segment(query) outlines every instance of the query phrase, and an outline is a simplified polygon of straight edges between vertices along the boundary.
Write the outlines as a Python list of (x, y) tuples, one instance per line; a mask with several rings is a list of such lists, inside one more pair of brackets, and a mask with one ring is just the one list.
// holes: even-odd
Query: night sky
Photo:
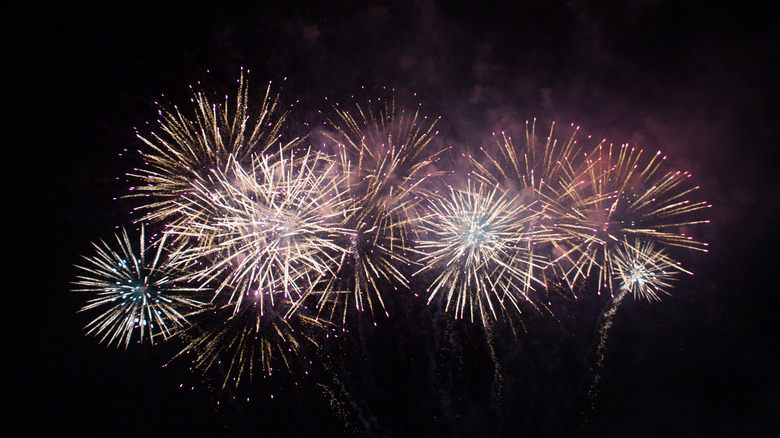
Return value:
[[(7, 376), (12, 423), (20, 422), (25, 436), (76, 434), (80, 436), (342, 436), (636, 436), (767, 436), (777, 433), (780, 416), (778, 258), (778, 47), (780, 23), (767, 7), (741, 2), (722, 4), (655, 0), (448, 2), (424, 0), (395, 2), (303, 2), (160, 5), (119, 4), (43, 6), (7, 16), (13, 38), (7, 40), (11, 123), (6, 125), (6, 186), (12, 200), (5, 209), (11, 259), (5, 329)], [(526, 120), (536, 117), (541, 127), (579, 125), (582, 135), (664, 151), (670, 164), (692, 172), (710, 208), (711, 223), (695, 233), (710, 244), (709, 254), (687, 253), (682, 261), (695, 275), (682, 278), (660, 304), (624, 300), (611, 329), (599, 395), (592, 411), (586, 394), (597, 341), (598, 318), (608, 301), (592, 294), (561, 304), (559, 318), (531, 317), (518, 337), (498, 328), (495, 343), (502, 379), (498, 386), (484, 335), (477, 325), (447, 322), (424, 299), (405, 294), (389, 301), (390, 316), (373, 323), (356, 321), (354, 330), (329, 344), (335, 370), (312, 365), (308, 375), (261, 380), (238, 395), (236, 402), (215, 404), (216, 396), (183, 361), (168, 361), (177, 348), (172, 344), (107, 348), (82, 332), (89, 315), (76, 313), (87, 297), (69, 292), (80, 254), (90, 254), (90, 242), (111, 237), (117, 226), (130, 224), (132, 200), (118, 200), (130, 187), (123, 176), (136, 162), (122, 151), (142, 148), (133, 130), (157, 119), (155, 100), (187, 105), (193, 83), (222, 95), (235, 93), (240, 68), (249, 69), (250, 95), (259, 100), (269, 80), (283, 88), (281, 100), (292, 107), (291, 125), (302, 130), (322, 122), (318, 111), (331, 102), (373, 98), (387, 87), (422, 104), (422, 113), (441, 118), (434, 144), (460, 150), (494, 142), (490, 133), (502, 129), (521, 137)], [(334, 406), (325, 391), (333, 391), (340, 405)]]

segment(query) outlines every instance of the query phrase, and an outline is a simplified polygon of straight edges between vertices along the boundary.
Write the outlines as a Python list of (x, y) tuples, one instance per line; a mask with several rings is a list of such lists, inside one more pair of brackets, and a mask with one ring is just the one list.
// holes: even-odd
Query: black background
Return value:
[[(599, 1), (482, 2), (306, 2), (252, 3), (60, 5), (7, 13), (7, 106), (6, 129), (6, 227), (11, 264), (7, 265), (5, 359), (12, 418), (29, 437), (73, 432), (81, 436), (558, 436), (764, 436), (776, 433), (780, 411), (780, 381), (778, 377), (777, 198), (777, 18), (760, 2)], [(496, 349), (504, 381), (497, 399), (493, 365), (481, 330), (469, 324), (448, 325), (420, 298), (401, 297), (391, 302), (391, 316), (352, 331), (328, 348), (348, 352), (331, 374), (313, 367), (310, 376), (262, 381), (234, 402), (215, 405), (215, 397), (183, 361), (167, 363), (174, 346), (105, 348), (81, 332), (89, 316), (76, 313), (85, 298), (69, 292), (80, 254), (89, 254), (91, 241), (107, 237), (130, 220), (128, 200), (113, 200), (128, 191), (123, 175), (134, 163), (123, 151), (141, 148), (132, 128), (155, 120), (159, 96), (185, 106), (191, 85), (200, 82), (222, 95), (232, 94), (241, 68), (249, 69), (251, 95), (259, 99), (268, 81), (284, 85), (283, 101), (294, 106), (292, 125), (315, 124), (325, 99), (371, 98), (385, 86), (416, 96), (426, 114), (441, 118), (436, 143), (458, 149), (492, 142), (491, 132), (502, 128), (520, 137), (526, 120), (538, 116), (541, 126), (578, 124), (587, 135), (664, 151), (673, 165), (692, 171), (712, 209), (712, 223), (698, 232), (711, 247), (709, 254), (689, 254), (684, 262), (692, 271), (662, 303), (624, 302), (613, 324), (597, 404), (590, 411), (586, 394), (603, 297), (584, 297), (557, 322), (539, 317), (516, 339), (497, 331)], [(335, 390), (344, 406), (334, 410), (319, 384)]]

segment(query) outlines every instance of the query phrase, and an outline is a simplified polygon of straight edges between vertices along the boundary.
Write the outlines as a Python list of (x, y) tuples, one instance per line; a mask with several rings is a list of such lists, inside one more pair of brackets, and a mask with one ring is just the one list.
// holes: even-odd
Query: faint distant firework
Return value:
[(299, 303), (281, 296), (270, 299), (271, 293), (256, 291), (245, 297), (238, 306), (224, 301), (208, 305), (191, 315), (196, 322), (184, 336), (186, 342), (184, 347), (176, 357), (189, 358), (195, 368), (204, 373), (222, 375), (221, 388), (240, 386), (262, 376), (270, 376), (277, 370), (295, 375), (308, 360), (307, 354), (315, 354), (320, 347), (321, 333), (329, 324), (321, 318), (310, 316), (307, 308)]
[(453, 311), (456, 318), (467, 318), (473, 321), (478, 320), (486, 327), (506, 312), (522, 313), (522, 305), (537, 306), (531, 294), (535, 286), (543, 285), (536, 274), (546, 263), (536, 256), (534, 249), (537, 237), (533, 226), (540, 215), (520, 200), (519, 195), (512, 195), (497, 185), (489, 186), (483, 183), (473, 184), (469, 181), (466, 188), (462, 190), (451, 188), (449, 198), (429, 203), (430, 211), (421, 219), (420, 236), (414, 248), (422, 255), (419, 263), (423, 266), (414, 275), (429, 271), (434, 278), (427, 290), (429, 304), (439, 294), (443, 295), (446, 311)]
[(340, 262), (338, 274), (325, 288), (334, 293), (322, 295), (323, 299), (334, 298), (334, 303), (342, 307), (342, 323), (346, 318), (348, 308), (353, 307), (359, 311), (367, 309), (373, 314), (378, 311), (387, 312), (382, 289), (407, 287), (408, 279), (404, 269), (411, 264), (408, 253), (412, 224), (419, 214), (421, 200), (437, 196), (428, 189), (427, 181), (442, 174), (431, 167), (442, 151), (429, 152), (429, 146), (436, 133), (434, 129), (436, 121), (420, 114), (420, 108), (408, 110), (397, 107), (394, 95), (363, 104), (357, 102), (347, 107), (336, 104), (322, 132), (326, 145), (335, 150), (336, 159), (345, 178), (349, 203), (349, 213), (344, 218), (342, 227), (349, 230), (346, 255)]
[(183, 278), (184, 274), (177, 264), (178, 252), (168, 253), (166, 247), (166, 235), (156, 242), (146, 242), (145, 227), (140, 227), (140, 245), (135, 247), (131, 243), (127, 230), (123, 228), (120, 234), (116, 234), (116, 247), (103, 242), (93, 244), (96, 254), (90, 257), (83, 256), (87, 263), (77, 266), (83, 273), (77, 277), (73, 291), (90, 293), (94, 295), (80, 311), (84, 312), (101, 311), (84, 329), (109, 345), (115, 343), (127, 347), (136, 334), (139, 342), (146, 341), (153, 343), (160, 338), (167, 339), (189, 323), (183, 315), (203, 304), (194, 298), (194, 294), (201, 292), (202, 288), (190, 286)]
[(226, 172), (234, 163), (245, 164), (254, 156), (278, 149), (280, 145), (286, 150), (298, 143), (299, 139), (295, 139), (285, 144), (281, 145), (281, 133), (289, 112), (279, 108), (279, 95), (274, 93), (269, 82), (265, 96), (259, 108), (253, 110), (249, 105), (248, 84), (242, 71), (238, 84), (238, 91), (233, 104), (227, 95), (223, 103), (214, 103), (203, 91), (193, 91), (190, 109), (184, 110), (175, 104), (171, 110), (160, 107), (157, 127), (144, 134), (138, 133), (138, 137), (149, 149), (141, 154), (143, 164), (127, 175), (136, 182), (129, 196), (140, 201), (135, 210), (145, 214), (141, 219), (148, 222), (164, 221), (168, 224), (179, 224), (187, 219), (207, 223), (212, 215), (218, 214), (209, 203), (201, 203), (193, 194), (200, 190), (213, 190), (216, 184), (215, 175)]

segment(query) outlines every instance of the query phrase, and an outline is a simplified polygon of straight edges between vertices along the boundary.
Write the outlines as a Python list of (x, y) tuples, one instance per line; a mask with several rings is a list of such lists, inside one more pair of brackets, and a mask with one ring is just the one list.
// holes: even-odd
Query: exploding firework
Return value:
[(91, 257), (84, 257), (88, 264), (76, 266), (85, 273), (77, 277), (73, 291), (95, 294), (95, 298), (89, 299), (81, 311), (102, 310), (100, 314), (85, 327), (88, 334), (93, 334), (108, 345), (115, 343), (127, 347), (137, 331), (139, 341), (147, 340), (153, 343), (160, 337), (167, 339), (188, 323), (183, 314), (202, 303), (192, 298), (201, 288), (188, 286), (182, 277), (183, 273), (177, 266), (178, 253), (167, 254), (165, 250), (166, 237), (164, 236), (150, 248), (148, 246), (143, 225), (140, 234), (140, 247), (134, 248), (125, 229), (115, 236), (118, 249), (102, 241), (93, 245), (97, 253)]
[(597, 277), (599, 294), (605, 287), (614, 296), (611, 278), (615, 275), (612, 268), (618, 264), (613, 260), (625, 238), (631, 237), (658, 245), (706, 251), (707, 244), (693, 239), (685, 233), (693, 225), (710, 222), (698, 217), (703, 210), (711, 206), (704, 202), (692, 202), (687, 198), (699, 188), (687, 185), (690, 176), (689, 172), (671, 171), (661, 175), (660, 169), (665, 157), (659, 152), (647, 160), (642, 151), (627, 145), (616, 148), (601, 142), (570, 178), (561, 178), (556, 183), (543, 186), (539, 193), (547, 215), (554, 223), (550, 228), (563, 238), (555, 244), (556, 262), (562, 269), (563, 275), (571, 284), (588, 277)]
[(649, 300), (660, 300), (660, 293), (669, 294), (668, 289), (672, 287), (671, 282), (678, 273), (693, 274), (680, 266), (680, 263), (675, 261), (666, 255), (662, 249), (657, 249), (652, 242), (643, 242), (637, 238), (632, 245), (626, 239), (618, 246), (612, 258), (613, 265), (611, 270), (620, 290), (624, 290), (634, 295), (634, 297)]
[(367, 308), (372, 314), (377, 310), (387, 312), (380, 290), (389, 283), (396, 291), (399, 286), (406, 286), (408, 281), (400, 266), (409, 266), (411, 262), (407, 255), (412, 222), (418, 217), (420, 201), (435, 196), (426, 188), (425, 181), (441, 174), (431, 168), (441, 151), (431, 154), (425, 152), (435, 133), (434, 129), (436, 121), (421, 115), (419, 109), (409, 111), (396, 108), (395, 97), (362, 105), (356, 102), (352, 108), (346, 109), (337, 105), (333, 108), (336, 115), (328, 119), (328, 127), (323, 133), (325, 140), (337, 149), (336, 156), (347, 182), (350, 201), (350, 213), (344, 217), (343, 227), (350, 230), (346, 256), (340, 264), (338, 277), (325, 288), (337, 293), (334, 298), (344, 297), (342, 321), (346, 316), (349, 300), (359, 312)]
[(521, 301), (536, 307), (531, 295), (535, 284), (541, 284), (535, 272), (546, 264), (534, 252), (536, 233), (534, 226), (539, 215), (521, 201), (518, 195), (512, 196), (498, 186), (488, 187), (484, 182), (473, 188), (469, 180), (466, 191), (450, 188), (450, 198), (430, 204), (430, 213), (422, 217), (420, 229), (426, 236), (418, 241), (415, 248), (422, 256), (419, 262), (423, 267), (414, 274), (432, 270), (436, 276), (428, 289), (429, 303), (440, 293), (444, 294), (445, 311), (454, 310), (456, 318), (469, 317), (473, 322), (476, 316), (486, 326), (501, 313), (508, 311), (522, 312)]
[[(288, 113), (279, 109), (279, 95), (273, 93), (270, 82), (257, 116), (253, 116), (249, 107), (248, 86), (242, 71), (233, 110), (226, 95), (224, 104), (213, 103), (204, 92), (195, 92), (191, 100), (193, 107), (190, 112), (184, 112), (175, 105), (171, 111), (160, 108), (158, 121), (159, 132), (152, 131), (147, 135), (137, 134), (138, 138), (150, 149), (142, 155), (143, 165), (127, 175), (138, 182), (129, 197), (141, 198), (142, 202), (135, 210), (145, 212), (144, 221), (164, 221), (170, 224), (179, 224), (186, 221), (208, 222), (217, 213), (209, 203), (200, 203), (193, 194), (200, 190), (212, 190), (216, 187), (215, 174), (224, 173), (235, 163), (246, 164), (253, 156), (262, 154), (280, 142), (281, 132)], [(296, 139), (282, 146), (286, 150), (298, 143)]]
[[(196, 264), (200, 267), (192, 273), (192, 280), (205, 285), (214, 285), (215, 294), (240, 309), (244, 297), (266, 293), (272, 306), (276, 297), (294, 301), (305, 298), (324, 277), (332, 276), (339, 259), (346, 250), (338, 244), (345, 232), (340, 226), (347, 211), (342, 176), (335, 172), (336, 164), (309, 150), (303, 157), (294, 158), (293, 152), (288, 155), (256, 157), (248, 170), (236, 163), (227, 173), (215, 173), (216, 190), (199, 189), (196, 196), (202, 203), (210, 203), (219, 214), (210, 222), (191, 221), (170, 227), (171, 233), (193, 244), (181, 250), (181, 261)], [(195, 239), (205, 234), (212, 236), (209, 240)], [(263, 306), (266, 301), (261, 299), (258, 305)], [(230, 294), (221, 294), (228, 289)]]
[(598, 332), (599, 340), (596, 350), (596, 362), (591, 370), (593, 377), (588, 393), (592, 409), (595, 404), (598, 393), (598, 386), (601, 379), (600, 371), (606, 359), (608, 335), (616, 315), (623, 300), (628, 294), (632, 294), (635, 299), (643, 299), (649, 301), (660, 301), (660, 294), (668, 294), (676, 275), (680, 273), (693, 274), (678, 263), (666, 255), (663, 249), (657, 249), (653, 242), (644, 242), (637, 236), (631, 244), (625, 237), (615, 248), (611, 256), (611, 269), (613, 280), (617, 285), (617, 294), (610, 298), (609, 307), (601, 314), (601, 321)]

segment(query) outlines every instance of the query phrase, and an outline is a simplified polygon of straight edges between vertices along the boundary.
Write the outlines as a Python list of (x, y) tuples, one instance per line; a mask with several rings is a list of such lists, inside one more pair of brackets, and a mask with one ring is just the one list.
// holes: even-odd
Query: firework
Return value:
[(668, 290), (672, 287), (671, 283), (679, 273), (693, 274), (665, 254), (663, 249), (657, 249), (653, 242), (643, 242), (640, 238), (635, 238), (632, 244), (625, 237), (616, 248), (611, 258), (611, 270), (618, 292), (610, 301), (608, 308), (601, 316), (601, 321), (598, 332), (599, 340), (596, 351), (596, 362), (591, 370), (593, 377), (588, 393), (592, 409), (598, 394), (598, 387), (601, 377), (600, 371), (606, 359), (608, 335), (613, 323), (614, 318), (623, 300), (628, 294), (632, 294), (635, 299), (643, 299), (649, 301), (660, 301), (660, 294), (669, 294)]
[(653, 242), (643, 242), (637, 238), (633, 244), (624, 239), (622, 244), (618, 246), (612, 259), (612, 271), (615, 279), (619, 284), (619, 289), (633, 294), (635, 298), (640, 298), (648, 300), (660, 300), (659, 293), (667, 294), (675, 275), (681, 272), (693, 275), (692, 273), (681, 267), (679, 263), (667, 256), (662, 249), (657, 249)]
[(444, 294), (446, 311), (454, 310), (456, 318), (469, 317), (473, 322), (476, 314), (484, 325), (489, 324), (489, 317), (496, 319), (499, 313), (507, 310), (521, 312), (520, 303), (525, 302), (536, 307), (530, 295), (535, 283), (541, 284), (534, 272), (545, 265), (534, 253), (535, 234), (534, 223), (538, 216), (528, 205), (521, 202), (519, 195), (512, 196), (498, 186), (488, 187), (484, 182), (473, 188), (469, 180), (466, 191), (450, 188), (450, 199), (430, 204), (430, 214), (423, 217), (420, 228), (426, 236), (417, 242), (416, 248), (422, 255), (420, 263), (424, 266), (414, 274), (432, 270), (436, 276), (428, 290), (430, 303), (438, 293)]
[[(233, 109), (227, 96), (222, 104), (213, 103), (205, 93), (193, 91), (191, 102), (193, 107), (190, 112), (184, 112), (175, 105), (171, 111), (160, 108), (157, 123), (161, 132), (150, 132), (147, 136), (137, 133), (138, 138), (150, 149), (142, 155), (144, 166), (133, 170), (128, 176), (138, 181), (130, 197), (140, 198), (143, 202), (134, 210), (146, 212), (143, 220), (158, 221), (174, 224), (195, 220), (206, 223), (217, 213), (209, 203), (197, 203), (192, 194), (205, 188), (213, 190), (216, 184), (215, 174), (224, 173), (235, 163), (246, 164), (253, 156), (262, 154), (280, 141), (280, 134), (288, 113), (279, 109), (279, 95), (273, 93), (269, 82), (264, 99), (256, 117), (251, 116), (248, 99), (248, 85), (242, 72), (238, 85), (238, 90)], [(296, 139), (282, 146), (286, 150), (298, 143)]]
[[(227, 296), (227, 303), (233, 303), (238, 311), (244, 297), (258, 293), (269, 294), (271, 305), (278, 295), (289, 301), (305, 298), (324, 277), (333, 275), (337, 260), (346, 250), (338, 244), (346, 230), (338, 227), (347, 213), (343, 185), (343, 177), (335, 172), (335, 164), (323, 159), (320, 154), (309, 151), (300, 158), (294, 158), (293, 153), (255, 158), (248, 170), (236, 163), (227, 173), (215, 173), (216, 190), (199, 189), (195, 195), (201, 203), (210, 203), (219, 214), (210, 222), (191, 221), (170, 227), (171, 233), (192, 243), (190, 247), (181, 249), (181, 260), (186, 263), (198, 263), (199, 269), (193, 272), (192, 279), (202, 284), (214, 284), (215, 295)], [(194, 239), (205, 234), (213, 236), (207, 240)], [(228, 289), (230, 294), (221, 294)]]
[[(406, 276), (399, 267), (412, 264), (407, 255), (412, 222), (418, 217), (419, 204), (423, 199), (433, 197), (423, 183), (439, 173), (431, 168), (441, 151), (431, 154), (425, 152), (435, 133), (434, 129), (436, 121), (420, 115), (419, 108), (411, 112), (396, 108), (395, 97), (362, 105), (356, 102), (353, 107), (347, 110), (337, 105), (333, 108), (336, 115), (328, 119), (328, 129), (323, 132), (326, 142), (334, 145), (337, 150), (336, 156), (347, 183), (351, 209), (344, 219), (343, 227), (350, 230), (346, 255), (340, 264), (338, 278), (325, 288), (338, 293), (334, 297), (352, 301), (357, 310), (381, 310), (387, 313), (380, 289), (382, 284), (390, 284), (395, 289), (408, 283)], [(343, 320), (349, 306), (345, 302)]]
[(483, 149), (484, 159), (469, 155), (474, 177), (491, 185), (504, 181), (528, 199), (540, 200), (539, 208), (546, 231), (558, 237), (550, 240), (550, 258), (554, 262), (550, 271), (555, 272), (571, 286), (589, 277), (597, 278), (599, 294), (604, 287), (613, 294), (612, 284), (614, 257), (625, 237), (632, 236), (661, 245), (706, 250), (706, 244), (692, 239), (684, 233), (690, 226), (708, 221), (694, 218), (698, 212), (709, 206), (704, 202), (693, 203), (686, 198), (699, 188), (686, 186), (687, 172), (669, 172), (660, 176), (660, 168), (665, 158), (659, 153), (649, 158), (640, 150), (623, 145), (620, 149), (602, 142), (586, 155), (575, 139), (578, 127), (566, 141), (555, 140), (553, 123), (545, 142), (537, 142), (535, 121), (526, 125), (524, 148), (517, 148), (508, 134), (495, 135), (499, 149), (495, 157)]
[(131, 243), (127, 231), (123, 228), (121, 234), (115, 234), (118, 250), (105, 242), (93, 243), (97, 255), (83, 258), (89, 263), (77, 267), (84, 272), (74, 283), (77, 287), (73, 291), (96, 294), (80, 311), (102, 310), (100, 314), (85, 327), (88, 333), (100, 338), (100, 342), (127, 346), (137, 331), (140, 341), (147, 340), (153, 343), (159, 337), (167, 339), (188, 322), (182, 313), (188, 308), (200, 306), (200, 302), (192, 298), (193, 294), (200, 291), (199, 287), (185, 286), (180, 269), (176, 268), (178, 253), (168, 255), (165, 250), (166, 236), (148, 248), (143, 225), (140, 234), (140, 245), (136, 250)]
[(611, 280), (616, 263), (613, 259), (625, 238), (630, 236), (645, 242), (653, 242), (658, 245), (706, 251), (707, 244), (695, 240), (686, 234), (686, 230), (693, 225), (710, 222), (696, 217), (709, 206), (706, 202), (692, 202), (687, 198), (700, 187), (691, 187), (686, 183), (691, 173), (672, 170), (660, 176), (660, 169), (665, 157), (659, 152), (647, 159), (643, 151), (626, 145), (616, 148), (602, 142), (588, 155), (578, 170), (568, 178), (561, 178), (554, 184), (544, 185), (539, 191), (547, 215), (554, 223), (551, 228), (562, 237), (555, 245), (556, 261), (562, 268), (564, 277), (571, 283), (592, 276), (597, 277), (599, 294), (604, 287), (614, 296)]

